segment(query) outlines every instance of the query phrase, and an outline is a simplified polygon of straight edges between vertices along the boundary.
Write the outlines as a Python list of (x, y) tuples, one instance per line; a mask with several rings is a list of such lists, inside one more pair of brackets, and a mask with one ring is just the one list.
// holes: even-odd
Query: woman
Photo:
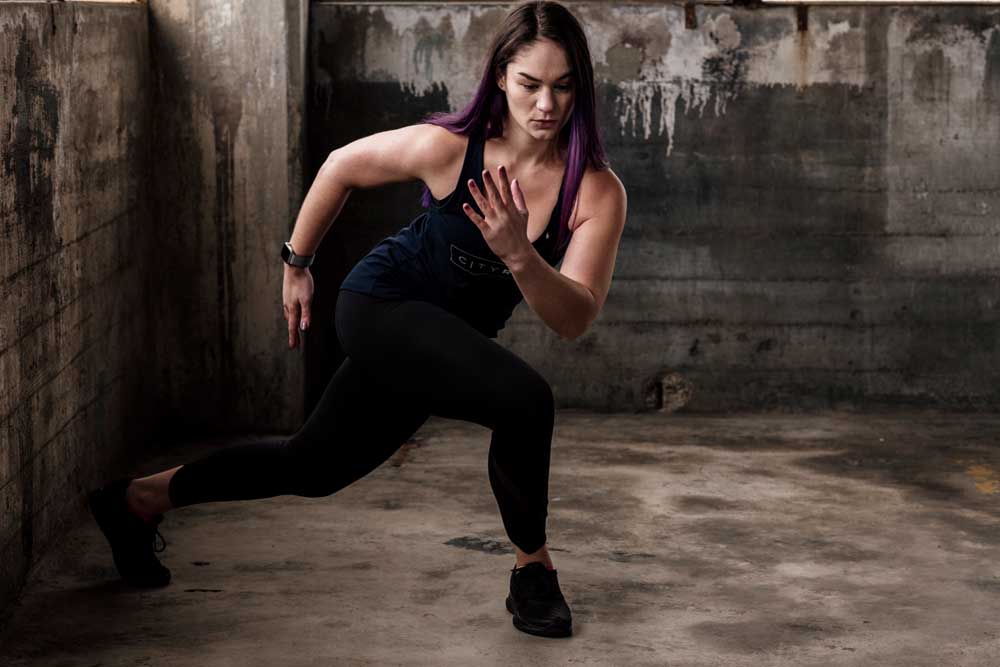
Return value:
[[(242, 500), (289, 494), (316, 498), (330, 495), (377, 468), (432, 415), (471, 421), (493, 429), (487, 469), (505, 530), (517, 549), (506, 605), (518, 630), (544, 636), (570, 636), (572, 619), (546, 546), (547, 489), (554, 405), (550, 384), (523, 360), (493, 340), (521, 298), (561, 337), (571, 340), (585, 331), (600, 311), (608, 290), (627, 209), (624, 188), (607, 164), (597, 131), (592, 66), (584, 32), (570, 12), (555, 2), (530, 2), (513, 9), (491, 44), (484, 76), (473, 101), (460, 112), (433, 114), (423, 123), (362, 138), (332, 152), (305, 197), (285, 258), (283, 298), (291, 349), (309, 325), (313, 283), (308, 266), (330, 222), (338, 215), (351, 190), (420, 178), (426, 185), (422, 202), (428, 210), (396, 234), (381, 241), (354, 267), (341, 286), (335, 314), (336, 331), (347, 356), (303, 427), (286, 441), (227, 447), (192, 463), (140, 479), (120, 479), (90, 494), (90, 507), (112, 547), (116, 567), (127, 582), (142, 586), (166, 585), (171, 575), (154, 556), (157, 527), (167, 509), (204, 502)], [(416, 381), (393, 383), (401, 375)]]

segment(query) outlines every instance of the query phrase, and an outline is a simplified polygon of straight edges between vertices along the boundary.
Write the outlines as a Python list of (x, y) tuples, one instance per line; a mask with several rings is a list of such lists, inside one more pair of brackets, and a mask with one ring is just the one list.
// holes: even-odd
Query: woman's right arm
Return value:
[[(426, 175), (448, 164), (451, 157), (448, 143), (444, 140), (451, 132), (438, 126), (420, 123), (363, 137), (331, 152), (319, 170), (303, 201), (290, 240), (294, 252), (298, 255), (313, 255), (333, 221), (339, 214), (352, 190), (368, 188), (390, 183), (419, 179), (426, 182)], [(299, 331), (308, 329), (313, 288), (313, 282), (309, 270), (284, 264), (283, 302), (284, 316), (288, 323), (289, 348), (298, 346)]]

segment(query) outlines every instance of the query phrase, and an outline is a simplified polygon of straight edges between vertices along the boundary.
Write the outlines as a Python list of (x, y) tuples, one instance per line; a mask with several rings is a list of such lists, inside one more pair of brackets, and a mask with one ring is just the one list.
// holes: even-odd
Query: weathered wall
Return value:
[[(656, 405), (657, 378), (677, 374), (680, 390), (667, 389), (666, 403), (691, 389), (689, 410), (783, 407), (854, 407), (896, 404), (995, 409), (1000, 393), (998, 216), (1000, 199), (1000, 10), (981, 7), (812, 7), (805, 33), (798, 30), (794, 7), (743, 8), (696, 6), (696, 28), (686, 28), (683, 6), (567, 3), (585, 23), (596, 68), (601, 124), (612, 165), (629, 192), (629, 215), (610, 294), (601, 316), (588, 333), (571, 343), (562, 342), (522, 303), (499, 338), (549, 377), (561, 406), (627, 410)], [(509, 5), (314, 4), (311, 25), (310, 147), (317, 158), (363, 134), (416, 122), (429, 109), (457, 109), (471, 98), (489, 37)], [(334, 263), (320, 289), (334, 291), (348, 270), (379, 239), (398, 230), (418, 213), (419, 184), (354, 194), (320, 250)]]
[(168, 428), (177, 433), (246, 430), (295, 430), (302, 422), (301, 356), (287, 347), (286, 323), (282, 317), (280, 246), (290, 235), (302, 190), (303, 74), (303, 0), (245, 5), (221, 0), (149, 0), (150, 30), (156, 95), (153, 116), (152, 202), (154, 214), (151, 230), (158, 248), (153, 271), (159, 278), (150, 297), (158, 304), (155, 322), (158, 389)]
[(301, 354), (288, 352), (281, 310), (281, 263), (276, 250), (288, 236), (302, 196), (306, 3), (301, 0), (236, 7), (220, 0), (153, 0), (147, 4), (0, 3), (0, 352), (0, 611), (6, 607), (41, 554), (83, 510), (83, 492), (127, 470), (148, 445), (195, 432), (247, 430), (288, 432), (301, 425), (303, 409)]
[(150, 358), (150, 318), (155, 315), (146, 299), (148, 212), (145, 199), (144, 167), (148, 140), (148, 48), (145, 6), (0, 3), (0, 360), (0, 610), (13, 598), (34, 562), (82, 515), (84, 492), (126, 465), (148, 435), (152, 387), (143, 383)]

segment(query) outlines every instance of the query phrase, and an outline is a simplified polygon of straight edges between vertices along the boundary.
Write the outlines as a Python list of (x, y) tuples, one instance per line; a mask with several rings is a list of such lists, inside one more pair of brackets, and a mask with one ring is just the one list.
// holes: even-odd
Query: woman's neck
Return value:
[(563, 161), (559, 144), (558, 136), (551, 140), (538, 140), (512, 124), (506, 124), (504, 134), (494, 138), (507, 161), (529, 171), (538, 171), (562, 165)]

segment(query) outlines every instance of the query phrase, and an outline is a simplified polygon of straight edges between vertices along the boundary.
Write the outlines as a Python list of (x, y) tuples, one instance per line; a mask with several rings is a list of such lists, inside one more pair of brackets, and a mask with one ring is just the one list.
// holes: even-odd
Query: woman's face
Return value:
[[(526, 133), (539, 139), (551, 139), (557, 137), (561, 129), (571, 116), (574, 99), (574, 84), (565, 53), (561, 47), (551, 40), (541, 38), (522, 48), (506, 68), (498, 82), (499, 87), (506, 92), (509, 111), (508, 122), (512, 121)], [(542, 123), (541, 120), (554, 120), (550, 123)]]

